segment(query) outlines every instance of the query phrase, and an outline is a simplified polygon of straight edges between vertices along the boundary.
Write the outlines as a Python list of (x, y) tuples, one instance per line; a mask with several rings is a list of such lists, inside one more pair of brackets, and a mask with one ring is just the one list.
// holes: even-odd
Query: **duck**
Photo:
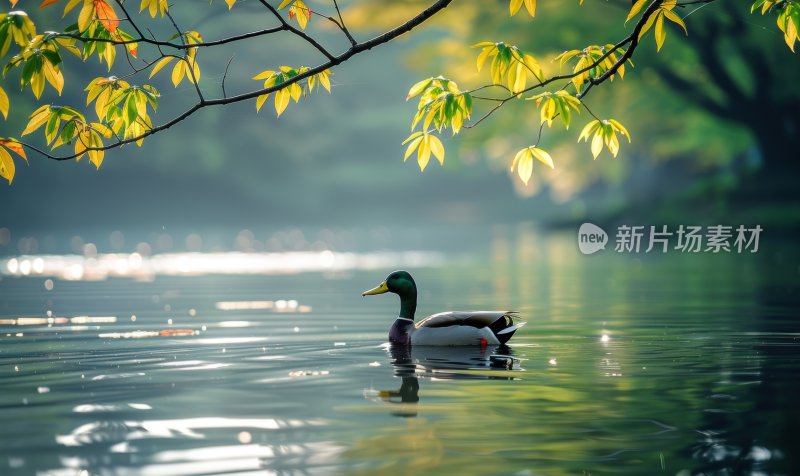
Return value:
[(525, 322), (514, 323), (518, 313), (514, 311), (451, 311), (436, 313), (415, 323), (415, 315), (417, 304), (417, 289), (415, 281), (409, 272), (402, 270), (391, 272), (378, 286), (361, 293), (365, 296), (392, 293), (397, 294), (400, 299), (400, 312), (389, 332), (389, 340), (391, 344), (405, 346), (462, 346), (477, 345), (483, 347), (491, 345), (505, 345), (517, 330), (526, 324)]

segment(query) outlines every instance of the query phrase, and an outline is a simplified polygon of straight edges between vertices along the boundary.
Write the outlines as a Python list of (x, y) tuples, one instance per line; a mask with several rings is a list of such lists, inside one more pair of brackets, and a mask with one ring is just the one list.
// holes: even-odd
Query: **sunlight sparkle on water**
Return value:
[(110, 277), (126, 277), (138, 280), (151, 280), (158, 276), (195, 276), (221, 274), (246, 274), (269, 275), (291, 274), (305, 272), (326, 272), (379, 269), (395, 267), (439, 267), (445, 259), (441, 253), (422, 251), (360, 253), (334, 252), (329, 250), (285, 252), (224, 252), (202, 253), (198, 252), (168, 253), (145, 256), (138, 252), (130, 253), (97, 253), (95, 249), (84, 248), (84, 255), (24, 255), (0, 261), (0, 274), (19, 277), (32, 275), (76, 281), (91, 281), (104, 280)]
[(114, 316), (77, 316), (69, 318), (67, 317), (53, 317), (52, 313), (48, 312), (48, 317), (26, 317), (8, 318), (0, 319), (0, 325), (34, 326), (39, 325), (53, 325), (76, 324), (99, 324), (116, 323), (118, 319)]

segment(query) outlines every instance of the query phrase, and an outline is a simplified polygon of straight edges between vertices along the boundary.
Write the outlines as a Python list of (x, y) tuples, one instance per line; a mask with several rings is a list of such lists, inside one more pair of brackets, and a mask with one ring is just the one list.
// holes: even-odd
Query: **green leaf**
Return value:
[(126, 115), (126, 120), (128, 124), (135, 122), (139, 115), (137, 106), (134, 94), (128, 94), (127, 98), (125, 102), (124, 108)]
[(62, 129), (59, 136), (62, 142), (67, 143), (73, 139), (76, 134), (76, 121), (68, 121)]
[(53, 66), (59, 65), (62, 61), (61, 55), (57, 51), (42, 49), (41, 53), (49, 63)]
[(43, 64), (41, 56), (37, 54), (30, 57), (25, 63), (23, 67), (21, 79), (23, 86), (31, 82), (33, 75), (40, 72)]
[(48, 145), (55, 139), (61, 119), (59, 114), (51, 114), (46, 124), (45, 129), (45, 135)]

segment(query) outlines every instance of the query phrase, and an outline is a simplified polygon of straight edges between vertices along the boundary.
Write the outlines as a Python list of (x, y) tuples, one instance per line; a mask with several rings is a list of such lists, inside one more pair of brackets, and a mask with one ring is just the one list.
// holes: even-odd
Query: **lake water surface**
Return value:
[[(451, 253), (445, 245), (422, 253), (266, 255), (191, 254), (160, 258), (160, 268), (129, 277), (130, 265), (148, 266), (137, 261), (98, 273), (80, 257), (16, 257), (15, 270), (27, 259), (32, 270), (23, 277), (3, 276), (0, 285), (0, 475), (358, 474), (681, 475), (800, 475), (800, 324), (800, 265), (793, 243), (763, 243), (757, 254), (623, 254), (609, 249), (592, 256), (580, 255), (573, 236), (541, 236), (524, 227), (500, 229), (470, 250)], [(504, 348), (416, 348), (403, 353), (384, 345), (399, 304), (395, 296), (360, 296), (399, 266), (411, 270), (420, 289), (419, 317), (446, 309), (517, 309), (528, 323)], [(221, 266), (226, 260), (244, 263), (241, 268)]]

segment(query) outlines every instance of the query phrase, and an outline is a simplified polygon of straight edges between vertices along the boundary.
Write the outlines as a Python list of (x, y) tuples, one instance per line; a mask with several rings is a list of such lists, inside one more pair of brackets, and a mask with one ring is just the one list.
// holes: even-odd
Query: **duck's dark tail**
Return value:
[(502, 345), (510, 340), (515, 332), (517, 330), (526, 324), (525, 321), (514, 325), (513, 320), (516, 316), (516, 312), (510, 311), (505, 314), (500, 318), (493, 322), (489, 327), (495, 335)]

